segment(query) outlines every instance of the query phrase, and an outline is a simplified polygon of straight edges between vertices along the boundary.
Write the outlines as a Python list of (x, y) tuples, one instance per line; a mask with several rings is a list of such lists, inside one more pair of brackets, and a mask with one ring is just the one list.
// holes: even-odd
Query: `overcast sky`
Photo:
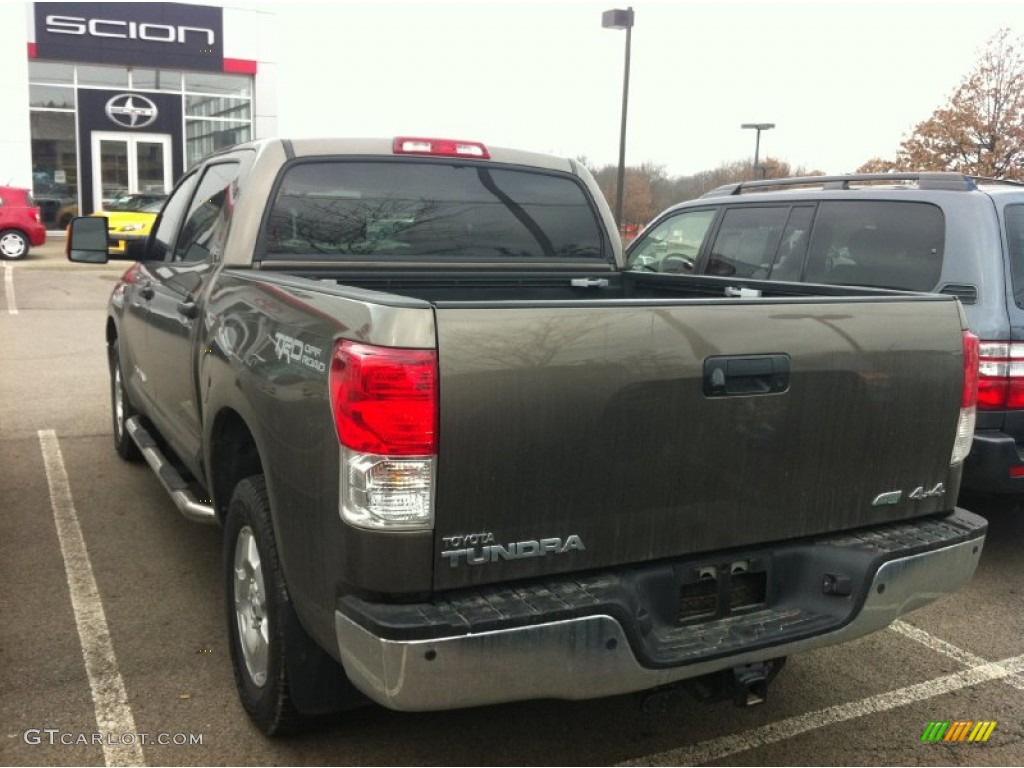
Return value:
[[(1002, 26), (1024, 34), (1024, 2), (727, 2), (637, 2), (633, 33), (626, 160), (628, 165), (648, 161), (664, 165), (671, 175), (688, 174), (754, 155), (754, 132), (739, 129), (743, 122), (773, 122), (778, 127), (762, 134), (761, 154), (830, 173), (850, 172), (872, 156), (893, 157), (903, 136), (944, 102), (976, 60), (981, 46)], [(616, 4), (583, 2), (341, 2), (279, 4), (280, 133), (291, 137), (424, 135), (465, 139), (574, 157), (582, 155), (595, 164), (617, 163), (625, 32), (601, 28), (601, 12)]]

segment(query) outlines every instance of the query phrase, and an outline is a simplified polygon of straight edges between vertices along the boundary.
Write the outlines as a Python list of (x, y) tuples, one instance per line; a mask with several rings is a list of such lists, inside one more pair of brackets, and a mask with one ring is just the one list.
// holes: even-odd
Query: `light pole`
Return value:
[(602, 27), (612, 29), (626, 29), (624, 76), (623, 83), (619, 159), (615, 214), (617, 226), (622, 227), (622, 216), (625, 166), (625, 150), (630, 64), (631, 38), (631, 32), (634, 22), (634, 12), (631, 6), (624, 10), (616, 9), (605, 11), (602, 15)]
[(760, 135), (762, 131), (773, 129), (776, 125), (772, 123), (745, 123), (740, 125), (742, 129), (751, 129), (756, 130), (756, 138), (753, 174), (755, 180), (759, 175), (759, 153)]

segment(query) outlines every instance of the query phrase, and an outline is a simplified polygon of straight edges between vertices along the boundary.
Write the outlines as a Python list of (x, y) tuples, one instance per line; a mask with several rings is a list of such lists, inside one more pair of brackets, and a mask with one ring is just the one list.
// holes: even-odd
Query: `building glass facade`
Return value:
[(112, 198), (126, 193), (167, 192), (188, 168), (213, 151), (256, 138), (255, 123), (267, 128), (267, 95), (256, 118), (257, 59), (252, 31), (269, 16), (258, 10), (232, 10), (227, 23), (223, 7), (181, 3), (97, 3), (45, 2), (33, 4), (34, 38), (29, 38), (28, 89), (32, 184), (44, 224), (50, 229), (62, 229), (72, 216), (99, 210)]

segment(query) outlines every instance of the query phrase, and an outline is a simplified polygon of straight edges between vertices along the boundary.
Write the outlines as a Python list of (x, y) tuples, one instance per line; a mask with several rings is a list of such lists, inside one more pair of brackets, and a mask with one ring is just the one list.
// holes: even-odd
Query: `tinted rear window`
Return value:
[(286, 171), (269, 217), (264, 242), (264, 252), (275, 257), (316, 258), (322, 257), (439, 260), (601, 258), (604, 246), (596, 214), (582, 186), (574, 178), (549, 173), (490, 168), (483, 165), (403, 162), (317, 162), (295, 165)]
[(935, 288), (941, 274), (945, 230), (943, 214), (937, 206), (926, 203), (887, 201), (825, 201), (820, 204), (808, 250), (804, 281), (834, 284), (859, 285), (930, 292)]

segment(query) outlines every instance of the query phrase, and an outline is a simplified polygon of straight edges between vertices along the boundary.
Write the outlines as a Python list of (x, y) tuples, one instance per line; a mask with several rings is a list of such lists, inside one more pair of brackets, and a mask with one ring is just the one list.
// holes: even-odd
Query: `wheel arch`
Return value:
[(218, 519), (223, 524), (232, 493), (239, 481), (253, 475), (266, 474), (257, 442), (245, 419), (235, 410), (225, 406), (216, 413), (210, 433), (208, 468), (209, 485)]

